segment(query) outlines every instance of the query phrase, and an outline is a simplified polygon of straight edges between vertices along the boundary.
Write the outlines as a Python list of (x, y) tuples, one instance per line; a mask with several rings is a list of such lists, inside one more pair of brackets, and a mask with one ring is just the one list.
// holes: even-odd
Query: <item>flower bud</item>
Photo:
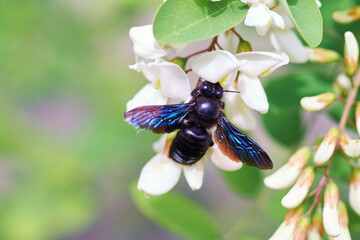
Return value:
[(356, 6), (356, 7), (348, 9), (341, 11), (335, 11), (332, 16), (335, 21), (339, 23), (345, 24), (350, 23), (356, 21), (360, 19), (360, 6)]
[(334, 182), (330, 182), (326, 188), (324, 198), (323, 219), (323, 223), (325, 231), (329, 236), (334, 237), (339, 236), (340, 234), (339, 217), (338, 211), (339, 195), (339, 190), (337, 186)]
[(333, 88), (334, 90), (337, 94), (346, 96), (350, 89), (352, 85), (351, 81), (347, 75), (343, 74), (339, 74), (337, 77), (335, 82), (334, 83)]
[(285, 216), (284, 220), (275, 232), (270, 238), (269, 240), (288, 240), (292, 235), (295, 229), (295, 227), (297, 223), (303, 214), (303, 208), (301, 205), (300, 207), (292, 209), (289, 210)]
[(320, 165), (325, 163), (329, 160), (332, 155), (334, 151), (336, 146), (336, 142), (338, 137), (339, 131), (337, 127), (333, 127), (328, 131), (320, 145), (315, 154), (314, 161), (316, 165)]
[(343, 201), (339, 201), (338, 212), (339, 210), (339, 217), (340, 231), (340, 235), (337, 237), (333, 237), (329, 236), (329, 240), (351, 240), (350, 231), (349, 233), (348, 225), (349, 219), (348, 221), (348, 216), (346, 208), (346, 206)]
[(174, 57), (176, 58), (171, 59), (170, 62), (174, 63), (181, 67), (184, 71), (185, 69), (188, 58)]
[(358, 65), (359, 51), (359, 49), (357, 41), (353, 33), (349, 31), (345, 33), (345, 44), (344, 57), (344, 61), (346, 73), (350, 76), (354, 75)]
[(241, 40), (238, 45), (237, 52), (237, 53), (246, 52), (250, 52), (252, 51), (252, 47), (250, 43), (248, 41), (242, 40)]
[(357, 130), (359, 137), (360, 135), (360, 103), (359, 101), (356, 105), (355, 115), (356, 125)]
[(308, 192), (310, 188), (313, 183), (315, 176), (315, 171), (313, 167), (306, 167), (295, 184), (291, 189), (282, 199), (281, 204), (286, 208), (293, 208), (299, 206), (303, 201), (307, 195)]
[(268, 176), (264, 179), (264, 184), (268, 187), (274, 189), (283, 189), (291, 186), (295, 182), (299, 175), (300, 175), (301, 171), (308, 162), (310, 158), (311, 154), (311, 149), (307, 147), (301, 148), (292, 155), (286, 164), (285, 164), (280, 168), (272, 174)]
[(312, 111), (310, 112), (318, 111), (322, 110), (328, 107), (333, 103), (336, 98), (335, 94), (331, 92), (327, 92), (327, 93), (320, 94), (316, 96), (309, 97), (305, 97), (301, 99), (300, 103), (303, 109), (307, 111)]
[(329, 63), (333, 62), (341, 60), (340, 59), (340, 55), (335, 51), (330, 50), (323, 48), (306, 48), (308, 53), (309, 53), (309, 59), (311, 62), (322, 63)]
[(340, 146), (341, 148), (346, 154), (347, 155), (351, 157), (356, 158), (360, 157), (360, 140), (353, 140), (345, 133), (341, 135), (340, 140)]
[(360, 167), (354, 167), (351, 174), (350, 178), (349, 191), (349, 201), (350, 205), (355, 212), (359, 215), (360, 215)]
[(305, 240), (308, 234), (308, 230), (310, 223), (310, 217), (308, 216), (302, 216), (297, 223), (295, 227), (295, 229), (293, 233), (293, 237), (290, 239), (297, 240)]
[(321, 209), (322, 208), (318, 207), (315, 212), (312, 218), (311, 224), (309, 232), (308, 237), (309, 240), (322, 240), (323, 238), (323, 233), (324, 233), (322, 217)]

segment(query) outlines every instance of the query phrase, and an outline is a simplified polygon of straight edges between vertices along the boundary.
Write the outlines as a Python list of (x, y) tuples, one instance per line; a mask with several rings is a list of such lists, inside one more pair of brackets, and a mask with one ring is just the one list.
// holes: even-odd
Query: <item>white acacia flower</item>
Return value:
[(349, 199), (350, 205), (355, 212), (359, 215), (360, 215), (360, 167), (354, 167), (351, 174), (349, 188)]
[(285, 216), (284, 220), (274, 233), (269, 239), (270, 240), (287, 240), (291, 239), (292, 236), (296, 225), (303, 214), (303, 208), (301, 207), (297, 207), (299, 208), (290, 209)]
[(190, 82), (188, 76), (181, 67), (174, 63), (166, 61), (158, 57), (155, 61), (148, 63), (144, 61), (141, 61), (135, 65), (129, 67), (142, 72), (143, 72), (144, 76), (150, 81), (153, 89), (150, 89), (148, 85), (147, 85), (137, 94), (135, 96), (128, 104), (128, 106), (136, 107), (143, 105), (150, 105), (165, 104), (169, 98), (170, 99), (178, 102), (185, 101), (190, 95)]
[(340, 138), (340, 146), (341, 148), (346, 154), (347, 155), (353, 158), (359, 158), (360, 156), (360, 140), (356, 139), (356, 140), (351, 139), (346, 133), (343, 133)]
[(355, 114), (356, 126), (359, 137), (360, 135), (360, 103), (359, 101), (356, 105)]
[[(143, 191), (148, 195), (160, 195), (168, 192), (176, 185), (180, 178), (182, 172), (184, 172), (185, 179), (192, 190), (197, 190), (201, 188), (203, 181), (205, 160), (204, 158), (191, 165), (183, 165), (176, 162), (169, 158), (168, 153), (174, 134), (163, 135), (157, 142), (153, 144), (154, 151), (158, 152), (143, 168), (140, 174), (138, 185), (138, 189)], [(210, 159), (214, 165), (223, 170), (230, 171), (234, 171), (239, 169), (243, 166), (242, 162), (234, 162), (221, 153), (216, 144), (214, 144), (208, 151), (206, 154), (206, 158)]]
[(308, 240), (321, 240), (323, 239), (324, 231), (322, 217), (322, 212), (321, 207), (318, 207), (312, 217), (310, 229), (309, 228)]
[(305, 165), (307, 164), (310, 158), (312, 153), (311, 149), (307, 147), (303, 147), (298, 150), (289, 158), (288, 162), (276, 171), (264, 179), (264, 184), (268, 187), (272, 189), (283, 189), (291, 186), (296, 181)]
[(328, 131), (320, 145), (316, 152), (314, 159), (315, 164), (318, 165), (325, 164), (330, 158), (335, 150), (336, 144), (337, 138), (338, 140), (339, 131), (337, 127), (333, 127)]
[(294, 240), (306, 240), (306, 238), (308, 235), (308, 231), (310, 224), (310, 217), (305, 215), (300, 218), (296, 225), (293, 233), (291, 238), (289, 239)]
[(315, 96), (307, 97), (303, 97), (300, 102), (301, 105), (304, 110), (313, 112), (314, 111), (319, 111), (324, 109), (328, 107), (335, 101), (336, 97), (336, 95), (335, 94), (331, 92), (327, 92), (327, 93), (320, 94)]
[(345, 42), (344, 57), (344, 61), (346, 73), (350, 76), (354, 75), (356, 71), (358, 66), (359, 54), (359, 47), (356, 39), (353, 33), (349, 31), (348, 30), (345, 34)]
[(340, 235), (336, 237), (333, 237), (329, 236), (329, 240), (351, 240), (350, 231), (349, 233), (348, 224), (349, 221), (348, 216), (346, 206), (343, 201), (339, 201), (339, 208), (338, 206), (339, 212), (339, 217), (340, 231)]
[(182, 170), (189, 185), (192, 190), (198, 190), (202, 185), (204, 173), (204, 158), (195, 163), (191, 165), (187, 166), (177, 163), (168, 157), (168, 153), (170, 145), (172, 141), (171, 137), (161, 137), (160, 140), (153, 144), (153, 148), (156, 150), (160, 150), (143, 168), (140, 174), (138, 185), (138, 189), (143, 191), (149, 195), (160, 195), (165, 193), (169, 191), (176, 185), (180, 178)]
[(302, 63), (308, 61), (309, 55), (302, 43), (295, 33), (292, 30), (294, 26), (290, 19), (287, 15), (284, 9), (280, 6), (277, 7), (272, 10), (280, 15), (284, 21), (284, 27), (280, 28), (276, 25), (271, 27), (270, 32), (270, 39), (271, 43), (275, 50), (283, 52), (288, 55), (291, 62), (298, 63)]
[(295, 184), (286, 195), (282, 198), (281, 203), (284, 207), (289, 208), (294, 208), (300, 205), (304, 200), (315, 178), (315, 171), (313, 167), (306, 167)]
[(259, 35), (265, 35), (269, 29), (272, 24), (282, 29), (285, 27), (285, 23), (283, 19), (279, 14), (274, 11), (270, 10), (270, 8), (273, 8), (275, 4), (275, 0), (240, 0), (244, 3), (250, 6), (245, 19), (244, 24), (248, 26), (255, 26), (256, 30)]
[[(255, 129), (257, 121), (253, 113), (249, 108), (244, 102), (239, 94), (232, 93), (228, 93), (224, 95), (224, 101), (226, 102), (225, 109), (226, 114), (228, 119), (234, 124), (240, 128), (246, 131), (247, 130), (251, 130)], [(236, 90), (235, 88), (231, 87), (227, 88), (230, 90)]]
[(153, 34), (153, 25), (143, 25), (145, 26), (132, 27), (129, 32), (130, 37), (133, 43), (133, 48), (135, 55), (143, 59), (154, 59), (163, 57), (171, 52), (175, 52), (183, 50), (187, 46), (183, 44), (179, 45), (172, 45), (166, 44), (168, 45), (160, 46), (156, 40)]
[(332, 237), (336, 237), (340, 235), (339, 215), (338, 211), (339, 197), (339, 190), (337, 186), (334, 182), (330, 182), (326, 188), (324, 196), (323, 220), (323, 223), (325, 231), (328, 235)]
[(222, 50), (208, 52), (195, 60), (192, 66), (193, 72), (200, 76), (200, 77), (213, 83), (220, 82), (220, 84), (226, 87), (230, 86), (235, 80), (238, 71), (240, 71), (237, 81), (236, 87), (242, 99), (248, 107), (262, 113), (266, 113), (269, 106), (265, 92), (258, 77), (266, 75), (283, 65), (288, 64), (288, 57), (284, 54), (279, 54), (268, 52), (245, 52), (234, 55), (228, 51)]

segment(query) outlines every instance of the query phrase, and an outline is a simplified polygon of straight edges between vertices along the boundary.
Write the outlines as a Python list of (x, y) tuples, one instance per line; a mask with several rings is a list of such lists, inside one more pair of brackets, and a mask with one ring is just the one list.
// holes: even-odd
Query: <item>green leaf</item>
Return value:
[(160, 8), (155, 18), (153, 25), (154, 35), (158, 42), (172, 44), (193, 42), (213, 37), (233, 27), (242, 22), (246, 15), (248, 7), (238, 0), (231, 0), (215, 2), (207, 0), (167, 0)]
[(324, 74), (304, 73), (297, 73), (268, 80), (264, 85), (265, 90), (267, 94), (270, 107), (267, 114), (262, 115), (262, 120), (267, 131), (275, 140), (282, 144), (290, 146), (299, 143), (304, 134), (304, 130), (305, 126), (303, 126), (301, 118), (301, 112), (300, 101), (302, 97), (316, 95), (331, 89), (331, 83)]
[(318, 7), (314, 0), (279, 0), (280, 3), (285, 10), (299, 32), (302, 37), (305, 41), (310, 47), (315, 47), (319, 45), (322, 41), (323, 27), (323, 23), (322, 16)]
[(279, 143), (290, 146), (296, 144), (301, 141), (305, 131), (305, 127), (301, 121), (301, 114), (300, 109), (287, 109), (282, 111), (269, 111), (267, 115), (262, 116), (263, 123), (267, 130), (269, 134), (279, 142)]
[(211, 215), (203, 208), (196, 203), (179, 193), (173, 191), (164, 195), (158, 196), (151, 196), (150, 198), (146, 199), (143, 192), (138, 190), (135, 183), (133, 183), (130, 188), (130, 192), (133, 200), (140, 211), (151, 220), (173, 233), (177, 234), (187, 239), (220, 239), (220, 233), (216, 224)]
[(220, 170), (221, 173), (226, 182), (231, 190), (236, 193), (243, 196), (248, 196), (252, 197), (257, 195), (260, 191), (262, 186), (262, 178), (260, 170), (254, 167), (251, 167), (245, 166), (239, 170), (231, 172), (225, 171)]

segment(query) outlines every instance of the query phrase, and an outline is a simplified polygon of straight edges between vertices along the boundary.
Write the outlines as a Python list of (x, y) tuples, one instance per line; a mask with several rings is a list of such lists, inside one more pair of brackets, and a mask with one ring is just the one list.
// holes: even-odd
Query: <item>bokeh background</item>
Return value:
[[(126, 103), (147, 81), (138, 73), (128, 69), (128, 65), (135, 63), (128, 32), (131, 26), (149, 24), (162, 0), (13, 0), (0, 2), (0, 240), (49, 240), (176, 239), (183, 239), (165, 231), (142, 214), (132, 201), (130, 190), (139, 175), (142, 167), (154, 154), (151, 145), (159, 136), (146, 131), (137, 132), (123, 120)], [(239, 197), (236, 193), (237, 189), (228, 186), (222, 177), (225, 173), (220, 172), (207, 163), (204, 184), (200, 191), (191, 192), (183, 177), (176, 188), (210, 212), (226, 236), (230, 239), (240, 236), (254, 236), (245, 239), (266, 239), (281, 222), (285, 211), (280, 205), (280, 200), (286, 191), (272, 191), (263, 189), (260, 172), (253, 170), (244, 170), (243, 174), (228, 174), (226, 179), (244, 183), (241, 190), (245, 197)], [(261, 125), (254, 136), (262, 136), (265, 147), (280, 165), (295, 147), (286, 148), (272, 142), (263, 135)], [(321, 120), (317, 126), (325, 132), (326, 128)]]

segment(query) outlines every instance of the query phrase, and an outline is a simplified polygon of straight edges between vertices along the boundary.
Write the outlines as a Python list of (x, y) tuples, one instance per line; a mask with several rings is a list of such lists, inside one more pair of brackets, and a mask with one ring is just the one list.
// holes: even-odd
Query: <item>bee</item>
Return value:
[[(126, 121), (138, 128), (143, 128), (158, 133), (170, 133), (174, 131), (179, 130), (172, 142), (168, 154), (171, 159), (180, 164), (189, 165), (193, 164), (202, 158), (205, 154), (208, 148), (216, 144), (224, 155), (236, 162), (242, 162), (248, 165), (256, 167), (260, 169), (272, 169), (273, 165), (267, 153), (254, 141), (238, 129), (228, 120), (223, 112), (224, 106), (224, 102), (221, 101), (224, 91), (219, 83), (214, 84), (208, 81), (202, 81), (200, 85), (191, 92), (192, 99), (188, 103), (171, 105), (163, 105), (141, 106), (126, 112), (124, 115)], [(216, 129), (212, 135), (210, 129), (216, 126)]]

